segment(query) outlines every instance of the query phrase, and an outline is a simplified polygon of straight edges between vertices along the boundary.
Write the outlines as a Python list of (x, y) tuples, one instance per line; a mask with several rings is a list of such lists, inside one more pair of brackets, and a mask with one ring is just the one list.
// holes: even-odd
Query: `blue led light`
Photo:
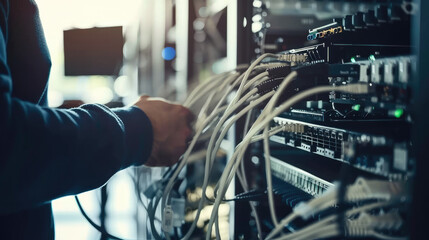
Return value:
[(174, 59), (176, 55), (176, 52), (174, 48), (170, 47), (167, 47), (162, 50), (162, 55), (163, 59), (168, 61)]

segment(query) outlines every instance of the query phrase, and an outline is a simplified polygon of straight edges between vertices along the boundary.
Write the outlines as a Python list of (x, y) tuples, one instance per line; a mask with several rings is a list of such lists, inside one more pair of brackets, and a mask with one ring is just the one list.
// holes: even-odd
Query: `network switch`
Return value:
[[(325, 126), (281, 117), (275, 117), (272, 122), (272, 126), (285, 126), (284, 131), (270, 138), (271, 141), (281, 144), (285, 146), (291, 147), (349, 164), (356, 168), (378, 175), (394, 179), (407, 178), (411, 171), (408, 159), (408, 145), (406, 140), (407, 136), (400, 136), (400, 133), (395, 133), (396, 136), (390, 136), (383, 134), (374, 134), (355, 131), (342, 128)], [(300, 131), (295, 131), (292, 129), (300, 129)], [(288, 126), (296, 126), (293, 128)], [(406, 127), (402, 130), (406, 131)], [(371, 132), (371, 129), (366, 130)]]

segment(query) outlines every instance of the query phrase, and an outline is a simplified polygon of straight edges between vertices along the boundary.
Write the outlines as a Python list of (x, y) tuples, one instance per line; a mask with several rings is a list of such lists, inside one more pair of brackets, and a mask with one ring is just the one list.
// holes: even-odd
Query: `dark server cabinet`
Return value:
[[(400, 211), (405, 223), (400, 232), (388, 234), (401, 234), (411, 239), (421, 239), (425, 234), (424, 227), (427, 208), (423, 186), (427, 181), (427, 149), (429, 134), (426, 122), (429, 86), (428, 53), (427, 45), (428, 37), (426, 29), (428, 19), (425, 13), (429, 11), (427, 1), (377, 0), (360, 1), (296, 0), (260, 1), (232, 1), (229, 8), (236, 13), (228, 15), (228, 26), (236, 26), (237, 32), (228, 34), (229, 57), (239, 64), (248, 63), (267, 52), (284, 54), (284, 58), (310, 73), (302, 75), (303, 82), (294, 87), (301, 89), (323, 84), (337, 84), (357, 82), (368, 82), (375, 89), (371, 94), (363, 97), (334, 93), (313, 97), (285, 112), (272, 121), (272, 125), (300, 126), (302, 131), (286, 131), (270, 140), (271, 168), (281, 166), (282, 171), (299, 169), (311, 174), (304, 177), (306, 182), (319, 181), (315, 186), (302, 186), (286, 181), (274, 173), (274, 185), (280, 188), (291, 186), (298, 189), (294, 192), (296, 201), (281, 194), (275, 194), (276, 212), (280, 218), (288, 214), (298, 202), (316, 197), (325, 191), (323, 183), (329, 185), (338, 180), (351, 184), (357, 177), (407, 182), (408, 199)], [(248, 203), (235, 203), (233, 210), (234, 224), (231, 239), (258, 239), (254, 218)], [(266, 189), (264, 164), (251, 162), (250, 158), (255, 157), (264, 162), (262, 146), (254, 143), (247, 152), (245, 167), (252, 186), (256, 189)], [(268, 233), (273, 227), (265, 197), (256, 201), (264, 235)], [(240, 141), (245, 120), (236, 125), (236, 142)], [(240, 185), (235, 183), (236, 193), (242, 192)], [(295, 227), (300, 228), (302, 223), (298, 222)], [(364, 144), (366, 138), (372, 140)], [(297, 176), (298, 181), (304, 181)]]

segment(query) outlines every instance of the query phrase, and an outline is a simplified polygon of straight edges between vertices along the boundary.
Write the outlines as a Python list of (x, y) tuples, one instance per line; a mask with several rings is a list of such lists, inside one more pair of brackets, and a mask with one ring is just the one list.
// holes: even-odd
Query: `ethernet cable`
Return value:
[[(184, 157), (180, 164), (178, 168), (178, 170), (182, 168), (186, 163), (185, 158), (186, 160), (190, 153), (195, 143), (195, 139), (199, 139), (198, 138), (201, 133), (202, 127), (199, 127), (199, 128), (191, 143), (191, 144), (185, 153)], [(162, 206), (165, 206), (165, 202), (167, 199), (168, 193), (171, 189), (172, 184), (177, 176), (179, 171), (176, 171), (176, 172), (172, 177), (167, 185), (166, 189), (164, 191), (163, 202)], [(193, 223), (188, 233), (192, 233), (192, 232), (195, 227), (195, 225), (197, 218), (196, 219)], [(186, 240), (190, 235), (191, 234), (188, 234), (184, 236)], [(199, 208), (199, 212), (198, 210), (197, 216), (199, 215), (200, 207)], [(202, 124), (203, 126), (207, 124), (206, 120), (205, 123), (206, 124)], [(201, 205), (202, 201), (201, 200), (199, 205)], [(213, 116), (213, 115), (214, 114), (210, 115)]]
[[(253, 103), (248, 106), (244, 109), (232, 119), (224, 129), (224, 130), (219, 138), (220, 139), (222, 139), (225, 135), (227, 131), (238, 118), (239, 118), (245, 113), (251, 109), (256, 105), (259, 104), (264, 101), (271, 96), (272, 96), (273, 92), (268, 94), (267, 94), (262, 97)], [(205, 180), (203, 184), (203, 189), (205, 189), (205, 186), (208, 180), (208, 174), (205, 174)], [(246, 96), (253, 95), (255, 93), (251, 91), (252, 92), (250, 92), (242, 99), (246, 99), (248, 98)], [(206, 170), (209, 168), (211, 164), (207, 163), (206, 164)], [(237, 106), (241, 105), (241, 102), (238, 102)], [(226, 113), (224, 116), (228, 116), (230, 115)], [(231, 109), (234, 110), (234, 108)]]
[[(213, 98), (214, 94), (216, 92), (220, 91), (224, 89), (225, 85), (229, 84), (233, 86), (240, 82), (236, 78), (238, 73), (228, 72), (227, 73), (216, 76), (209, 81), (205, 83), (201, 84), (196, 88), (194, 90), (189, 96), (184, 104), (189, 107), (194, 104), (197, 100), (206, 95), (207, 92), (211, 91), (214, 93), (210, 95), (201, 109), (200, 114), (204, 115), (207, 110), (208, 110), (209, 104)], [(226, 108), (221, 107), (221, 103), (225, 101), (226, 97), (233, 88), (229, 88), (220, 101), (213, 112), (218, 109), (222, 109), (221, 113)], [(245, 88), (250, 87), (254, 83), (256, 83), (265, 76), (262, 76), (254, 79), (250, 84), (245, 85)], [(216, 91), (211, 90), (216, 85), (217, 85), (220, 80), (222, 80), (222, 83), (220, 87), (218, 87)], [(183, 167), (183, 165), (177, 168), (177, 174)], [(167, 184), (167, 190), (172, 187)], [(176, 175), (171, 178), (175, 179)], [(205, 117), (201, 117), (203, 118), (198, 119), (205, 119)], [(259, 66), (257, 68), (264, 68)], [(230, 83), (235, 80), (233, 84)], [(268, 66), (263, 66), (268, 68)], [(218, 116), (217, 115), (212, 116)], [(199, 139), (198, 138), (193, 139)]]
[[(184, 156), (184, 161), (183, 159), (175, 173), (172, 177), (167, 185), (165, 190), (164, 193), (163, 202), (162, 206), (166, 205), (165, 204), (165, 201), (167, 197), (166, 195), (170, 190), (174, 181), (178, 174), (184, 166), (189, 155), (195, 143), (196, 139), (198, 139), (199, 136), (204, 126), (208, 124), (209, 121), (206, 120), (208, 120), (212, 120), (217, 114), (216, 115), (212, 113), (207, 119), (205, 119), (204, 124), (201, 125), (203, 126), (198, 127), (197, 133), (194, 137), (192, 142)], [(220, 107), (220, 105), (218, 105), (214, 108), (216, 109)], [(169, 237), (167, 232), (166, 236), (167, 238)]]
[[(295, 78), (296, 74), (296, 72), (293, 73), (288, 75), (279, 88), (277, 92), (277, 94), (282, 91), (282, 89), (286, 87), (290, 81), (291, 81)], [(278, 97), (273, 97), (269, 103), (274, 105), (276, 101), (277, 101)], [(219, 140), (223, 139), (223, 137), (219, 137), (217, 144), (217, 148), (219, 146), (221, 141)], [(272, 187), (271, 187), (271, 191), (268, 192), (271, 193), (271, 199), (273, 198), (272, 195)], [(210, 145), (209, 143), (209, 148), (207, 149), (210, 149)], [(274, 210), (272, 210), (271, 212), (272, 214)], [(229, 178), (232, 179), (232, 177)], [(231, 181), (230, 179), (229, 182)], [(269, 181), (268, 184), (270, 183)], [(273, 202), (272, 200), (271, 203)], [(272, 206), (274, 205), (269, 205)], [(217, 149), (216, 147), (215, 149)], [(269, 173), (271, 173), (270, 171)], [(233, 176), (232, 174), (231, 176)], [(272, 186), (272, 184), (270, 185)], [(273, 209), (272, 207), (271, 209)], [(274, 101), (274, 104), (273, 103)], [(265, 112), (265, 109), (264, 110)]]
[[(251, 137), (247, 136), (252, 136), (256, 134), (263, 129), (268, 122), (273, 118), (303, 99), (313, 95), (325, 92), (336, 91), (358, 94), (368, 93), (369, 89), (367, 84), (350, 84), (343, 86), (325, 86), (317, 87), (310, 89), (304, 91), (295, 95), (281, 105), (271, 113), (264, 114), (258, 124), (254, 124), (246, 137), (237, 147), (238, 150), (235, 151), (233, 156), (227, 166), (221, 177), (219, 186), (221, 186), (220, 193), (221, 191), (220, 197), (217, 198), (213, 207), (212, 215), (211, 216), (208, 227), (208, 233), (210, 233), (216, 215), (222, 198), (225, 193), (227, 188), (233, 178), (228, 176), (231, 174), (234, 176), (236, 168), (234, 162), (239, 162), (248, 146), (250, 142)], [(209, 239), (209, 234), (207, 234), (207, 239)]]
[[(168, 194), (171, 190), (173, 186), (175, 180), (179, 174), (181, 169), (186, 165), (187, 161), (188, 158), (197, 140), (203, 129), (201, 126), (197, 131), (192, 140), (187, 150), (183, 156), (182, 161), (180, 161), (177, 169), (173, 174), (164, 190), (164, 193), (162, 199), (162, 207), (165, 206), (168, 196)], [(206, 118), (206, 119), (203, 124), (204, 125), (208, 124), (218, 113), (216, 114), (212, 114)], [(166, 233), (166, 238), (169, 238), (168, 233)], [(192, 232), (195, 227), (195, 226), (193, 224)], [(165, 221), (164, 219), (163, 217), (163, 221)], [(220, 112), (220, 110), (217, 111)]]
[[(274, 199), (272, 189), (271, 165), (267, 157), (266, 156), (265, 162), (266, 176), (267, 181), (268, 199), (269, 206), (271, 218), (275, 226), (279, 224), (275, 213)], [(278, 92), (283, 92), (283, 89), (287, 87), (290, 82), (296, 78), (296, 72), (292, 72), (294, 73), (289, 74), (282, 83), (279, 87)], [(264, 148), (265, 156), (270, 155), (269, 151), (268, 140), (268, 126), (266, 125), (264, 132)], [(241, 161), (241, 174), (245, 180), (241, 180), (242, 184), (247, 185), (245, 174), (244, 172), (243, 161)], [(251, 110), (249, 113), (246, 119), (245, 129), (244, 136), (247, 132), (248, 125), (249, 123)], [(270, 106), (274, 106), (277, 102), (278, 97), (273, 97), (270, 102)], [(240, 174), (237, 174), (238, 178), (240, 179)], [(270, 107), (267, 111), (270, 111), (272, 107)]]
[[(268, 200), (268, 204), (272, 221), (275, 227), (279, 224), (277, 218), (275, 211), (275, 206), (274, 202), (272, 182), (271, 169), (270, 156), (271, 156), (269, 147), (268, 130), (268, 124), (266, 124), (264, 128), (264, 132), (263, 136), (264, 136), (263, 144), (264, 148), (265, 164), (266, 179), (267, 185)], [(289, 84), (289, 83), (295, 79), (297, 74), (296, 72), (292, 72), (286, 77), (280, 85), (276, 93), (267, 105), (266, 110), (267, 112), (271, 112), (273, 107), (277, 104), (278, 99), (280, 95), (283, 91)]]
[[(400, 181), (392, 182), (393, 181), (373, 180), (367, 180), (363, 178), (357, 178), (354, 184), (347, 187), (345, 199), (350, 202), (357, 202), (372, 199), (381, 201), (396, 202), (405, 201), (407, 194), (406, 190), (407, 188), (404, 182)], [(300, 203), (293, 209), (293, 213), (282, 220), (279, 226), (275, 227), (267, 237), (269, 239), (281, 231), (283, 227), (287, 225), (299, 216), (306, 220), (311, 216), (329, 207), (331, 207), (338, 203), (338, 185), (335, 185), (329, 189), (321, 196), (312, 200), (307, 203)]]
[(220, 74), (213, 77), (209, 79), (205, 82), (197, 86), (188, 96), (183, 104), (184, 106), (189, 108), (190, 107), (200, 98), (213, 89), (213, 86), (215, 86), (219, 83), (217, 82), (225, 79), (227, 75), (231, 74), (231, 72), (226, 72), (221, 74)]
[[(237, 79), (233, 82), (228, 79), (224, 82), (230, 84), (230, 85), (226, 90), (219, 101), (215, 108), (215, 109), (219, 107), (225, 102), (226, 98), (232, 91), (236, 86), (238, 83), (242, 82), (243, 78), (242, 74), (238, 79), (235, 73), (230, 80), (234, 80), (235, 77)], [(248, 89), (253, 85), (257, 84), (262, 81), (266, 79), (266, 77), (268, 74), (267, 72), (263, 72), (252, 79), (244, 86), (243, 90), (247, 90)], [(226, 87), (223, 83), (218, 89), (222, 90)], [(267, 64), (262, 68), (265, 69), (271, 66), (273, 64)], [(205, 112), (200, 110), (200, 115), (202, 113), (201, 112)], [(208, 100), (207, 99), (206, 104), (210, 101)], [(200, 117), (197, 119), (201, 119)]]
[[(264, 74), (259, 74), (258, 76), (251, 80), (247, 83), (244, 80), (244, 76), (241, 82), (240, 88), (245, 83), (246, 83), (242, 89), (243, 90), (245, 90), (253, 85), (258, 83), (263, 80), (264, 80), (267, 75), (266, 73), (262, 73)], [(202, 109), (203, 111), (200, 110), (200, 113), (204, 113), (207, 109), (209, 105), (206, 103), (211, 101), (213, 97), (212, 96), (214, 95), (210, 95), (203, 107)], [(274, 64), (267, 64), (264, 66), (256, 66), (256, 63), (254, 69), (259, 68), (265, 69)], [(215, 108), (215, 109), (221, 106), (221, 104), (224, 100), (228, 94), (224, 94), (221, 100)], [(168, 193), (170, 191), (171, 187), (170, 181), (166, 188), (164, 193)], [(183, 164), (182, 164), (178, 166), (177, 172), (179, 172), (183, 168)], [(187, 155), (185, 152), (184, 159), (186, 159), (189, 155), (189, 151)], [(174, 174), (172, 178), (174, 182), (174, 180), (177, 175), (178, 174)], [(247, 73), (248, 73), (246, 78), (250, 75), (251, 71), (247, 71)], [(193, 148), (193, 145), (191, 141), (191, 144), (189, 148)], [(192, 102), (192, 101), (188, 101), (187, 104), (193, 103)], [(276, 66), (283, 65), (285, 64), (276, 64)], [(198, 126), (197, 129), (200, 129), (202, 126)], [(168, 198), (163, 197), (163, 201)], [(198, 96), (197, 97), (193, 97), (190, 99), (195, 98), (199, 98)], [(236, 94), (237, 97), (240, 94)], [(230, 108), (233, 105), (229, 105)], [(202, 124), (203, 126), (206, 125), (207, 124)], [(197, 137), (193, 139), (198, 139), (198, 137)], [(185, 163), (186, 161), (181, 160)], [(201, 96), (203, 94), (200, 94), (200, 98)], [(198, 136), (201, 134), (197, 134)], [(226, 92), (229, 93), (229, 91)], [(199, 133), (199, 131), (196, 132)], [(231, 84), (234, 85), (236, 84)], [(229, 90), (231, 89), (230, 87)]]
[[(240, 161), (236, 161), (234, 164), (233, 169), (229, 175), (228, 176), (227, 182), (230, 183), (235, 174), (238, 173), (237, 170), (238, 166), (240, 165)], [(242, 158), (245, 151), (240, 151), (243, 150), (243, 149), (240, 144), (236, 146), (236, 150), (231, 158), (232, 159), (240, 158), (236, 156), (238, 155)], [(278, 133), (282, 131), (284, 131), (284, 127), (278, 127), (272, 128), (269, 132), (269, 136), (271, 136)], [(259, 134), (261, 135), (252, 136), (250, 139), (250, 143), (254, 143), (262, 140), (263, 138), (263, 134)], [(226, 181), (219, 180), (215, 188), (215, 193), (219, 190), (220, 184), (221, 183), (222, 183)], [(222, 193), (218, 195), (223, 195), (224, 193), (223, 191), (227, 191), (223, 188)], [(231, 161), (227, 164), (231, 164), (232, 162)], [(223, 198), (222, 196), (222, 201), (224, 201)], [(239, 154), (244, 153), (241, 155)], [(224, 200), (227, 201), (229, 200)]]
[[(274, 90), (272, 91), (267, 93), (260, 97), (256, 100), (244, 108), (232, 118), (228, 121), (220, 134), (218, 139), (222, 139), (224, 138), (228, 131), (236, 121), (242, 117), (245, 114), (260, 104), (268, 99), (274, 95), (275, 91)], [(216, 143), (215, 150), (219, 148), (220, 146), (220, 142), (222, 142), (218, 140)], [(205, 164), (208, 164), (211, 160), (207, 158), (206, 161), (208, 162)], [(207, 179), (208, 182), (208, 176), (205, 176), (205, 180)], [(207, 169), (207, 165), (206, 166)]]
[[(253, 109), (252, 109), (247, 113), (243, 130), (243, 134), (242, 138), (244, 138), (246, 135), (250, 124), (251, 116), (252, 118)], [(244, 161), (241, 161), (240, 167), (240, 171), (242, 176), (244, 185), (247, 190), (248, 188), (248, 184), (246, 174), (245, 172)]]
[[(200, 122), (204, 121), (207, 115), (207, 112), (209, 109), (210, 104), (217, 92), (225, 88), (227, 84), (228, 84), (232, 81), (238, 77), (238, 74), (233, 74), (228, 78), (218, 87), (218, 91), (212, 91), (212, 92), (208, 97), (206, 101), (200, 110), (197, 120), (196, 127), (198, 128), (200, 124)], [(216, 108), (212, 110), (216, 111), (220, 106), (219, 104), (214, 107)]]
[(268, 57), (272, 57), (275, 58), (279, 55), (267, 53), (262, 55), (253, 62), (249, 67), (244, 74), (243, 80), (242, 81), (239, 87), (235, 96), (232, 100), (229, 105), (230, 106), (234, 105), (239, 99), (244, 89), (243, 89), (251, 73), (258, 64), (263, 60)]
[[(222, 131), (220, 139), (224, 137), (227, 131), (232, 125), (235, 121), (236, 121), (248, 111), (266, 100), (273, 95), (273, 91), (272, 93), (268, 93), (263, 96), (262, 96), (257, 100), (253, 102), (246, 107), (242, 110), (229, 121), (226, 128), (224, 128), (224, 131)], [(199, 203), (197, 214), (195, 218), (197, 220), (199, 217), (199, 215), (203, 205), (205, 197), (205, 189), (207, 188), (208, 182), (208, 178), (209, 174), (206, 174), (209, 172), (211, 164), (206, 160), (205, 171), (206, 173), (204, 177), (202, 189), (203, 189), (203, 194), (202, 198)], [(191, 227), (192, 230), (196, 222), (197, 221), (194, 221)]]
[[(347, 211), (346, 214), (349, 218), (345, 226), (345, 235), (352, 237), (375, 237), (383, 239), (407, 239), (402, 237), (397, 237), (384, 235), (376, 232), (382, 230), (386, 231), (393, 230), (398, 230), (404, 222), (397, 212), (389, 212), (378, 215), (370, 215), (366, 213), (367, 211), (383, 207), (389, 207), (399, 203), (398, 202), (386, 201), (370, 204)], [(341, 235), (340, 229), (336, 221), (338, 217), (336, 214), (325, 218), (318, 222), (311, 224), (308, 226), (293, 233), (286, 234), (276, 239), (279, 240), (299, 240), (319, 238), (337, 237)], [(351, 219), (350, 217), (357, 214), (360, 214), (358, 218)]]
[[(213, 77), (207, 81), (197, 86), (191, 93), (186, 100), (184, 104), (185, 106), (189, 107), (191, 106), (207, 92), (213, 90), (213, 86), (217, 84), (219, 81), (223, 80), (230, 75), (234, 75), (234, 73), (232, 72), (226, 72), (221, 74), (220, 74)], [(156, 231), (153, 231), (154, 236), (158, 235), (159, 236)], [(225, 110), (225, 108), (222, 108), (217, 114)]]
[[(254, 88), (247, 94), (239, 100), (236, 102), (235, 106), (229, 106), (229, 110), (228, 108), (225, 113), (219, 121), (216, 126), (209, 142), (207, 154), (207, 158), (210, 159), (214, 159), (214, 157), (217, 151), (218, 150), (223, 139), (223, 137), (218, 137), (217, 134), (225, 122), (228, 118), (243, 102), (256, 93), (257, 89)], [(254, 79), (249, 81), (249, 83), (244, 86), (244, 90), (246, 90), (259, 80), (264, 79), (264, 77), (268, 76), (268, 73), (264, 72), (255, 77)], [(215, 139), (217, 139), (215, 146), (214, 144)], [(212, 162), (212, 160), (209, 161)]]
[[(219, 148), (224, 136), (222, 137), (218, 137), (217, 134), (219, 132), (223, 125), (228, 119), (230, 115), (248, 99), (252, 96), (256, 94), (258, 91), (257, 89), (253, 89), (249, 92), (243, 97), (233, 106), (226, 110), (224, 114), (218, 122), (214, 130), (209, 142), (207, 149), (207, 154), (206, 158), (209, 163), (210, 168), (212, 165), (213, 160), (218, 149)], [(218, 140), (215, 142), (216, 137)]]
[[(256, 89), (253, 89), (247, 94), (238, 101), (235, 105), (235, 107), (232, 107), (228, 110), (225, 113), (222, 117), (218, 122), (214, 130), (208, 145), (207, 150), (207, 154), (206, 158), (209, 160), (206, 160), (210, 163), (209, 168), (206, 168), (206, 171), (205, 176), (208, 176), (208, 172), (212, 165), (215, 155), (219, 148), (222, 141), (223, 137), (218, 137), (217, 134), (222, 126), (228, 118), (235, 110), (237, 108), (242, 105), (242, 103), (248, 99), (250, 99), (251, 96), (255, 96), (255, 98), (259, 98), (253, 93), (256, 93)], [(264, 79), (267, 75), (267, 74), (268, 73), (264, 72), (255, 77), (251, 80), (245, 85), (244, 90), (246, 90), (252, 86), (252, 85), (257, 83)], [(213, 147), (214, 141), (217, 137), (218, 141), (216, 143), (215, 147)], [(269, 64), (264, 67), (270, 67), (273, 66)], [(205, 194), (205, 191), (203, 191), (203, 194)]]

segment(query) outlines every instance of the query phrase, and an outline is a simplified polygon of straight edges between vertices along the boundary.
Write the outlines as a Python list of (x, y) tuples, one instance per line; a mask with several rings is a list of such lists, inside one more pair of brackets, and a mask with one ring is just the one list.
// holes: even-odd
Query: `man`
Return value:
[(171, 104), (161, 100), (142, 96), (133, 107), (111, 110), (101, 105), (92, 104), (69, 110), (50, 109), (46, 107), (46, 89), (50, 66), (50, 59), (39, 18), (37, 7), (33, 0), (0, 0), (0, 192), (0, 239), (54, 239), (52, 213), (50, 201), (62, 196), (75, 194), (99, 187), (105, 183), (115, 172), (133, 165), (165, 166), (174, 164), (186, 148), (186, 139), (192, 134), (189, 124), (192, 119), (190, 111), (179, 105)]

